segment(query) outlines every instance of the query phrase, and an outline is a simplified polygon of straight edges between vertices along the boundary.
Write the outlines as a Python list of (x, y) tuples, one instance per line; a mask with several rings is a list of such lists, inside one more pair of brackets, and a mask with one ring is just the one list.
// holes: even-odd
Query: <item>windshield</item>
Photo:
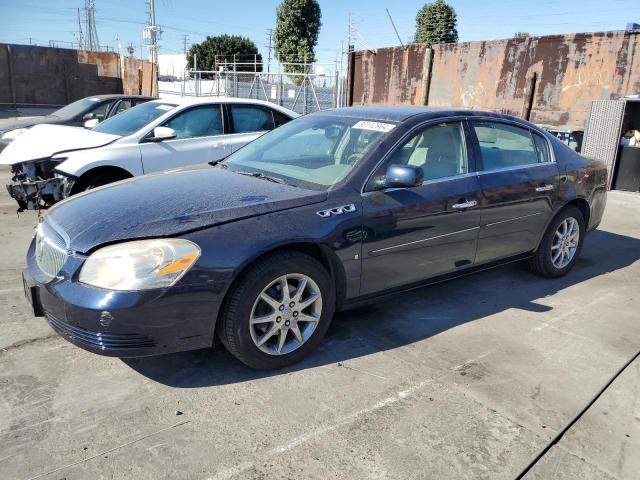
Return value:
[(79, 115), (89, 110), (98, 105), (102, 100), (98, 98), (85, 98), (65, 106), (58, 110), (52, 113), (51, 115), (60, 118), (74, 118)]
[(102, 133), (123, 136), (127, 136), (139, 130), (162, 115), (175, 108), (175, 104), (155, 102), (147, 102), (124, 111), (108, 119), (96, 126), (93, 130)]
[(375, 148), (395, 125), (391, 123), (375, 122), (345, 117), (312, 115), (294, 120), (264, 135), (236, 152), (225, 160), (224, 165), (235, 171), (257, 173), (278, 177), (293, 185), (302, 184), (307, 187), (326, 190), (347, 177)]

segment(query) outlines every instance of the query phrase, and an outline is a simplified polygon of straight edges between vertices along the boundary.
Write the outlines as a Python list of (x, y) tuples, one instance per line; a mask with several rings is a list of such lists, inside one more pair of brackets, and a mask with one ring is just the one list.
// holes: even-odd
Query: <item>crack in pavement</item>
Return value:
[(27, 345), (31, 345), (37, 343), (43, 342), (53, 338), (61, 338), (57, 333), (53, 333), (43, 337), (38, 337), (30, 339), (22, 340), (9, 345), (5, 347), (0, 347), (0, 354), (23, 347)]

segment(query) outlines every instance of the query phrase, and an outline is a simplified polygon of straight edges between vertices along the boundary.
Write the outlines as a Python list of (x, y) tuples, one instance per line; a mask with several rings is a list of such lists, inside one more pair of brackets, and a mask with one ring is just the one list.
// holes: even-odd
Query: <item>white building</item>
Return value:
[(186, 68), (186, 56), (183, 54), (158, 54), (158, 72), (160, 76), (171, 76), (178, 79), (182, 79)]

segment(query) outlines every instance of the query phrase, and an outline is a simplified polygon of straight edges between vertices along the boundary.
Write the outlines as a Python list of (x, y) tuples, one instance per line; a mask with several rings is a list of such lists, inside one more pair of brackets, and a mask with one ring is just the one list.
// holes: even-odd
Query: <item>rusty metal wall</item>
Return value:
[[(530, 112), (530, 120), (535, 123), (569, 129), (583, 130), (591, 100), (607, 100), (640, 93), (640, 32), (612, 31), (504, 40), (435, 45), (431, 51), (421, 45), (378, 50), (378, 55), (368, 52), (357, 52), (356, 59), (354, 81), (354, 104), (409, 104), (442, 107), (460, 107), (495, 111), (526, 117)], [(431, 68), (425, 65), (429, 50), (433, 55)], [(426, 95), (416, 94), (428, 84)]]
[(425, 80), (428, 67), (430, 51), (425, 45), (413, 45), (409, 48), (388, 48), (378, 49), (376, 53), (368, 51), (356, 52), (355, 59), (355, 67), (353, 79), (353, 104), (401, 104), (410, 105), (423, 104), (426, 92), (425, 87)]
[[(141, 60), (131, 59), (127, 62), (122, 62), (120, 56), (114, 53), (102, 52), (89, 52), (64, 49), (23, 45), (0, 44), (0, 104), (40, 104), (63, 105), (87, 96), (112, 93), (157, 94), (157, 85), (154, 64)], [(122, 79), (130, 76), (129, 68), (135, 71), (135, 89)], [(143, 82), (137, 80), (139, 75)]]

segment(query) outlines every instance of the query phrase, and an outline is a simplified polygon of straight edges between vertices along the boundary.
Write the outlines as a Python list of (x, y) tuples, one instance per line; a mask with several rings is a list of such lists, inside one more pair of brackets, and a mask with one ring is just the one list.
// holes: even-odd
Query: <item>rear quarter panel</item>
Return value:
[(607, 178), (607, 170), (605, 164), (598, 160), (583, 157), (572, 150), (554, 137), (550, 136), (560, 173), (560, 183), (558, 195), (559, 204), (558, 209), (562, 208), (567, 203), (578, 198), (583, 199), (589, 204), (590, 212), (587, 230), (592, 230), (598, 226), (602, 218), (606, 204)]

